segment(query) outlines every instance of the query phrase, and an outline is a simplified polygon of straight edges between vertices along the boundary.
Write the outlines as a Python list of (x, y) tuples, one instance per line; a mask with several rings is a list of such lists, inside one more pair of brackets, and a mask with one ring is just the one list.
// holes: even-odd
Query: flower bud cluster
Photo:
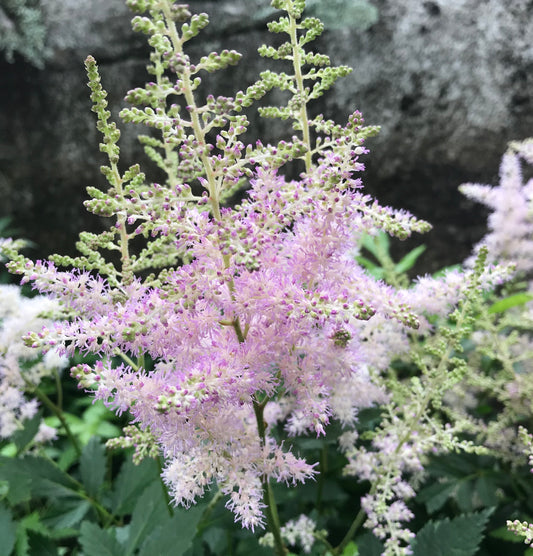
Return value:
[(144, 458), (155, 458), (159, 456), (159, 449), (157, 444), (157, 440), (148, 430), (141, 430), (134, 425), (124, 427), (123, 431), (124, 435), (122, 437), (112, 438), (106, 442), (106, 447), (110, 449), (120, 449), (134, 448), (134, 453), (132, 459), (135, 464), (139, 465)]

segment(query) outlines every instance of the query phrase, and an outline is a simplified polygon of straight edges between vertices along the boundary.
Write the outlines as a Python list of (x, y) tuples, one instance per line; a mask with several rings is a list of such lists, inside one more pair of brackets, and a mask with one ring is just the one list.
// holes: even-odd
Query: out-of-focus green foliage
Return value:
[(47, 54), (45, 46), (46, 31), (39, 0), (0, 0), (0, 48), (8, 62), (13, 62), (15, 53), (19, 54), (36, 67), (42, 68)]
[(350, 28), (362, 31), (366, 30), (376, 23), (379, 17), (379, 13), (377, 8), (369, 2), (365, 0), (328, 0), (327, 2), (323, 0), (307, 0), (307, 11), (309, 15), (319, 18), (327, 29), (335, 29)]
[[(364, 31), (368, 29), (378, 21), (379, 17), (379, 12), (376, 6), (366, 0), (307, 0), (304, 16), (310, 16), (315, 17), (321, 20), (325, 28), (331, 30), (336, 30), (349, 28), (359, 31)], [(271, 7), (260, 9), (255, 13), (254, 19), (262, 20), (271, 16), (276, 11)]]

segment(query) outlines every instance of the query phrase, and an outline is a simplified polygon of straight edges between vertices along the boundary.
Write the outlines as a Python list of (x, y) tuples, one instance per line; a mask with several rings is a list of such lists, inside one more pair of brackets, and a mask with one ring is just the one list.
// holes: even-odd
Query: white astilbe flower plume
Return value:
[[(37, 332), (46, 324), (50, 325), (51, 319), (41, 316), (49, 313), (57, 308), (57, 303), (45, 296), (26, 298), (21, 295), (19, 287), (14, 285), (0, 285), (0, 438), (8, 438), (23, 425), (24, 420), (34, 417), (38, 410), (38, 401), (27, 396), (26, 392), (33, 387), (38, 385), (43, 377), (50, 374), (53, 370), (65, 367), (67, 359), (51, 349), (43, 358), (39, 358), (39, 353), (24, 344), (23, 337), (27, 332)], [(41, 427), (38, 440), (43, 441), (54, 437), (50, 430)]]

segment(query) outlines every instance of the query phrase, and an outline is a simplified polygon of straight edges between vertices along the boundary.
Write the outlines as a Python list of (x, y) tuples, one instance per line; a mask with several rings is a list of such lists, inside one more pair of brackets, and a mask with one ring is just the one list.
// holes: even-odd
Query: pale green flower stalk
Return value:
[[(514, 521), (508, 520), (506, 523), (508, 530), (523, 538), (523, 542), (528, 545), (533, 546), (533, 524), (527, 521), (513, 520)], [(524, 447), (525, 447), (524, 452), (528, 457), (529, 465), (533, 471), (533, 437), (524, 427), (520, 426), (518, 430), (519, 435)]]
[(371, 528), (376, 536), (385, 541), (384, 556), (397, 556), (410, 554), (409, 544), (415, 536), (404, 524), (414, 516), (405, 502), (416, 495), (410, 479), (423, 471), (428, 454), (462, 451), (472, 453), (486, 453), (485, 449), (469, 440), (461, 439), (461, 433), (472, 428), (464, 420), (446, 421), (439, 414), (445, 394), (463, 379), (468, 372), (467, 361), (460, 356), (463, 350), (461, 341), (470, 336), (481, 304), (487, 252), (485, 248), (480, 251), (466, 290), (462, 292), (457, 308), (448, 317), (452, 324), (440, 323), (434, 335), (423, 342), (413, 341), (408, 356), (421, 373), (403, 382), (393, 375), (383, 379), (391, 396), (391, 401), (383, 406), (384, 416), (378, 428), (368, 435), (372, 440), (371, 449), (354, 445), (347, 439), (341, 447), (349, 461), (344, 473), (369, 480), (371, 484), (370, 492), (362, 499), (362, 509), (356, 517), (349, 532), (338, 548), (342, 550), (366, 519), (366, 526)]

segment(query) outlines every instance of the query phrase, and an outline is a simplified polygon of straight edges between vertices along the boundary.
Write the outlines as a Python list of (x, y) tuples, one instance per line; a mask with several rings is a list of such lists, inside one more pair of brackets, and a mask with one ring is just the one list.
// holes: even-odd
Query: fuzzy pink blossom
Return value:
[[(336, 187), (323, 188), (335, 169), (327, 158), (318, 168), (300, 181), (288, 181), (272, 170), (258, 169), (249, 197), (233, 210), (222, 209), (220, 221), (208, 217), (206, 212), (180, 210), (172, 224), (177, 243), (187, 247), (190, 260), (169, 273), (159, 286), (145, 286), (138, 278), (119, 287), (93, 273), (59, 270), (50, 262), (28, 263), (17, 271), (42, 291), (57, 297), (75, 316), (69, 321), (56, 322), (27, 338), (37, 347), (57, 346), (66, 354), (79, 350), (106, 356), (92, 368), (83, 365), (72, 370), (82, 386), (95, 388), (95, 395), (118, 413), (129, 412), (138, 424), (157, 438), (168, 461), (165, 478), (175, 502), (189, 506), (214, 480), (230, 497), (227, 505), (247, 528), (262, 525), (261, 481), (270, 478), (290, 484), (307, 480), (315, 474), (314, 468), (274, 441), (267, 426), (264, 445), (258, 436), (252, 403), (259, 397), (272, 398), (268, 405), (283, 404), (282, 419), (288, 434), (324, 434), (328, 423), (334, 418), (349, 426), (356, 422), (358, 410), (386, 400), (385, 394), (368, 373), (361, 344), (361, 324), (376, 314), (402, 328), (419, 325), (406, 296), (364, 274), (352, 256), (359, 234), (388, 218), (408, 234), (412, 216), (379, 207), (360, 194), (348, 176)], [(109, 364), (117, 353), (132, 354), (142, 353), (155, 361), (151, 370)], [(152, 201), (148, 196), (144, 210), (149, 213)], [(237, 321), (242, 337), (234, 329)]]
[[(270, 428), (280, 422), (289, 435), (325, 434), (328, 423), (337, 419), (344, 427), (354, 427), (360, 409), (388, 402), (388, 396), (372, 372), (384, 370), (392, 358), (408, 350), (407, 332), (425, 323), (424, 313), (445, 311), (462, 296), (469, 281), (452, 274), (442, 279), (425, 279), (412, 289), (398, 290), (371, 277), (358, 264), (353, 256), (360, 234), (385, 225), (403, 235), (417, 222), (408, 214), (381, 207), (359, 192), (359, 184), (347, 177), (334, 187), (326, 185), (335, 170), (327, 158), (299, 181), (288, 181), (273, 170), (258, 168), (249, 196), (233, 209), (222, 209), (219, 221), (195, 209), (183, 211), (178, 203), (172, 229), (178, 249), (187, 249), (188, 258), (157, 285), (145, 285), (139, 278), (118, 286), (94, 273), (58, 270), (51, 262), (27, 263), (16, 271), (42, 291), (57, 297), (74, 316), (70, 321), (56, 322), (27, 337), (37, 347), (56, 347), (68, 355), (76, 350), (103, 356), (92, 368), (83, 365), (72, 369), (82, 387), (94, 389), (96, 396), (118, 413), (129, 412), (137, 424), (156, 438), (168, 462), (164, 475), (174, 502), (188, 506), (215, 481), (229, 497), (228, 506), (243, 525), (252, 528), (263, 525), (261, 485), (265, 478), (292, 484), (314, 477), (314, 466), (292, 454), (289, 447), (275, 442)], [(151, 368), (111, 364), (116, 354), (140, 354), (154, 361)], [(264, 443), (258, 435), (254, 404), (261, 398), (269, 400), (265, 408), (266, 427)], [(156, 211), (156, 195), (146, 197), (144, 212)], [(428, 292), (440, 301), (439, 307), (427, 304)], [(355, 473), (365, 477), (363, 467)]]

